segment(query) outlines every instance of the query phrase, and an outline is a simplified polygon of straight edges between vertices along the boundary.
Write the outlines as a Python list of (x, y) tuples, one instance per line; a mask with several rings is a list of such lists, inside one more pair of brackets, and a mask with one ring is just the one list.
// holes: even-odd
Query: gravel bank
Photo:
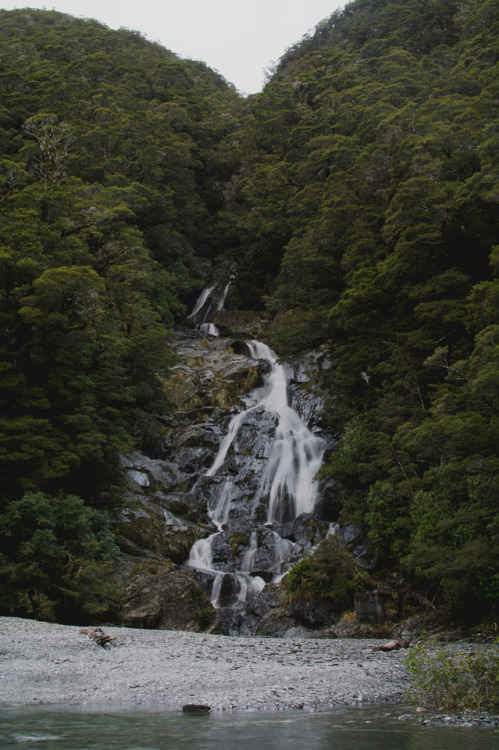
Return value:
[(179, 710), (185, 704), (207, 704), (214, 710), (240, 709), (245, 710), (325, 709), (339, 705), (401, 700), (408, 681), (404, 665), (406, 651), (374, 652), (370, 649), (380, 641), (354, 640), (242, 638), (173, 631), (157, 631), (112, 627), (106, 627), (104, 632), (117, 637), (112, 647), (104, 648), (91, 641), (79, 628), (15, 618), (0, 618), (0, 704), (159, 704), (167, 710)]

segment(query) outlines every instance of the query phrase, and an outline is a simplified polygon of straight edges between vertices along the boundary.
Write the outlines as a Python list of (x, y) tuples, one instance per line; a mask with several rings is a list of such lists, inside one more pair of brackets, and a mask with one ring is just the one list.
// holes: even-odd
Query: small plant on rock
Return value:
[(303, 559), (293, 566), (285, 580), (285, 588), (284, 599), (287, 604), (291, 604), (299, 600), (314, 600), (329, 599), (339, 606), (347, 608), (352, 607), (354, 592), (365, 589), (365, 576), (351, 555), (338, 538), (334, 535), (326, 538), (316, 549), (313, 553)]

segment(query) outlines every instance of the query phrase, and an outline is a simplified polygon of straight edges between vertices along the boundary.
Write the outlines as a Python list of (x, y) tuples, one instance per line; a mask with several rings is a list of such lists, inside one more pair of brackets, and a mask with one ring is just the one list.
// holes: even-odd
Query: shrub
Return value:
[(293, 566), (285, 580), (285, 589), (284, 600), (289, 604), (301, 599), (316, 600), (329, 599), (339, 606), (348, 608), (353, 606), (353, 593), (364, 589), (364, 574), (342, 543), (335, 535), (326, 538), (317, 548), (314, 552)]
[(493, 710), (499, 709), (499, 648), (497, 643), (493, 645), (476, 647), (471, 652), (454, 654), (441, 650), (434, 651), (425, 644), (419, 644), (413, 647), (406, 658), (406, 666), (411, 676), (411, 683), (408, 693), (410, 700), (420, 706), (449, 709)]

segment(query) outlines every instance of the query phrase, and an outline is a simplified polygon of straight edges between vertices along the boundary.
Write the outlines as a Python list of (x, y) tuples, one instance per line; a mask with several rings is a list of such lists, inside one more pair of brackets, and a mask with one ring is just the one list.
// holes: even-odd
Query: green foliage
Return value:
[[(218, 251), (221, 237), (213, 225), (219, 203), (218, 182), (227, 169), (225, 157), (218, 159), (216, 145), (229, 128), (239, 98), (234, 89), (202, 63), (179, 60), (173, 53), (126, 30), (114, 32), (99, 24), (56, 12), (26, 9), (9, 12), (0, 9), (0, 43), (2, 48), (0, 127), (0, 448), (2, 571), (1, 607), (3, 612), (69, 622), (85, 617), (114, 618), (119, 610), (119, 593), (112, 582), (113, 544), (107, 521), (91, 507), (112, 508), (119, 499), (121, 481), (120, 454), (138, 447), (155, 452), (164, 430), (159, 417), (170, 409), (163, 385), (173, 358), (168, 334), (175, 320), (184, 320), (186, 304), (203, 282), (207, 263)], [(194, 540), (187, 535), (173, 540), (166, 553), (180, 562)]]
[(104, 513), (88, 508), (80, 498), (74, 495), (53, 497), (39, 493), (27, 492), (21, 499), (10, 501), (0, 516), (0, 535), (2, 552), (0, 556), (0, 610), (3, 615), (26, 616), (44, 620), (73, 623), (83, 620), (100, 621), (119, 617), (121, 594), (113, 578), (118, 553), (108, 518)]
[(497, 711), (499, 707), (499, 650), (497, 645), (475, 646), (467, 653), (453, 653), (443, 649), (436, 649), (423, 643), (411, 648), (406, 659), (406, 666), (411, 677), (411, 683), (408, 696), (417, 706), (455, 710)]
[(168, 410), (162, 379), (173, 360), (167, 333), (175, 318), (183, 318), (186, 298), (199, 287), (204, 272), (195, 245), (210, 257), (219, 241), (211, 227), (217, 203), (212, 196), (219, 170), (212, 149), (227, 127), (220, 117), (239, 100), (234, 90), (201, 63), (181, 62), (172, 53), (127, 31), (113, 32), (93, 21), (84, 21), (51, 11), (0, 11), (2, 117), (0, 207), (0, 367), (5, 375), (0, 390), (2, 413), (0, 429), (1, 480), (7, 497), (18, 497), (26, 489), (76, 491), (94, 505), (108, 502), (110, 488), (117, 483), (118, 454), (139, 445), (155, 451), (162, 430), (155, 415)]
[(293, 566), (285, 579), (285, 589), (284, 598), (287, 603), (292, 603), (302, 599), (317, 600), (326, 599), (330, 600), (339, 607), (345, 609), (353, 607), (353, 594), (357, 591), (365, 590), (365, 576), (343, 544), (334, 536), (329, 536), (320, 544), (312, 554), (304, 558)]

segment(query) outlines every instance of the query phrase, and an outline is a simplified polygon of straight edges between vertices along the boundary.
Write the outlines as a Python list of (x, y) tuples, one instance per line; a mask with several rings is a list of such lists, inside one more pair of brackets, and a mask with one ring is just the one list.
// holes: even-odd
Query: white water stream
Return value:
[(221, 290), (218, 284), (212, 285), (205, 288), (199, 296), (191, 313), (189, 314), (188, 319), (198, 322), (197, 328), (204, 334), (215, 337), (219, 337), (219, 332), (217, 328), (209, 319), (213, 309), (219, 310), (223, 310), (227, 295), (230, 288), (231, 282), (229, 281)]
[[(250, 406), (233, 417), (213, 463), (205, 475), (215, 477), (222, 467), (244, 421), (251, 412), (262, 409), (277, 416), (277, 424), (268, 459), (257, 490), (257, 499), (267, 507), (267, 524), (270, 525), (297, 518), (301, 513), (313, 513), (317, 497), (317, 488), (314, 479), (321, 465), (326, 443), (311, 432), (297, 413), (288, 403), (286, 370), (284, 366), (278, 363), (276, 354), (266, 345), (257, 341), (247, 341), (247, 346), (251, 357), (256, 360), (265, 360), (271, 365), (262, 387), (254, 390), (250, 395)], [(217, 570), (213, 562), (213, 544), (227, 522), (231, 508), (232, 479), (221, 483), (214, 507), (208, 509), (210, 517), (219, 530), (206, 539), (198, 540), (191, 549), (188, 565), (192, 568), (213, 574), (212, 604), (218, 606), (224, 571)], [(237, 575), (239, 586), (238, 599), (244, 602), (248, 593), (261, 590), (265, 584), (260, 576), (251, 576), (258, 547), (258, 534), (253, 530), (248, 549), (244, 555)], [(273, 574), (274, 580), (279, 580), (286, 571), (295, 544), (272, 531), (274, 538), (274, 563), (268, 572)], [(210, 287), (201, 302), (197, 303), (194, 310), (201, 310), (214, 287)]]
[[(216, 287), (216, 285), (211, 285), (213, 286), (206, 287), (201, 293), (198, 298), (192, 311), (188, 317), (190, 319), (195, 319), (205, 305), (205, 304)], [(205, 318), (204, 316), (202, 322), (204, 322)]]

